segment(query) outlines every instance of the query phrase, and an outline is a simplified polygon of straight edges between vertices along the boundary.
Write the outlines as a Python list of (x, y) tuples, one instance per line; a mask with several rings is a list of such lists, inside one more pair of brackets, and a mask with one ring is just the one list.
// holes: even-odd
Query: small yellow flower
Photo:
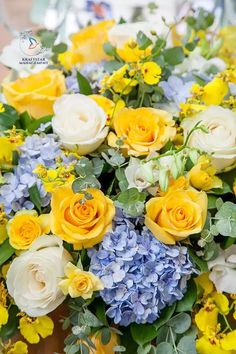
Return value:
[(50, 218), (49, 214), (43, 214), (39, 216), (35, 210), (23, 210), (25, 211), (20, 211), (16, 213), (14, 217), (9, 221), (7, 225), (7, 229), (9, 237), (9, 241), (12, 247), (16, 249), (28, 249), (34, 240), (41, 235), (46, 234), (50, 232)]
[(6, 110), (5, 109), (3, 105), (3, 103), (0, 102), (0, 113), (2, 113)]
[(180, 105), (179, 105), (181, 110), (180, 113), (181, 118), (183, 118), (191, 116), (196, 114), (202, 111), (207, 109), (207, 106), (204, 105), (199, 103), (185, 102), (187, 103), (180, 103)]
[(6, 324), (7, 324), (9, 316), (8, 313), (7, 309), (0, 303), (0, 327)]
[(211, 282), (209, 278), (209, 274), (208, 272), (204, 272), (196, 278), (195, 279), (196, 284), (200, 286), (204, 292), (204, 296), (206, 296), (210, 294), (214, 291), (214, 286), (212, 282)]
[(65, 295), (69, 294), (72, 298), (81, 297), (84, 299), (88, 299), (92, 297), (94, 291), (104, 290), (104, 287), (100, 279), (92, 273), (84, 271), (76, 267), (76, 266), (69, 262), (65, 268), (65, 274), (67, 278), (60, 281), (59, 286)]
[(2, 167), (10, 165), (11, 167), (13, 156), (13, 151), (17, 150), (16, 149), (13, 143), (12, 145), (11, 143), (7, 137), (3, 136), (1, 136), (0, 139), (0, 165), (4, 166)]
[(7, 219), (6, 214), (4, 211), (4, 209), (3, 205), (0, 204), (0, 245), (6, 240), (8, 236), (7, 233), (6, 227), (7, 223)]
[(153, 62), (146, 62), (141, 66), (141, 70), (144, 82), (148, 84), (148, 85), (152, 85), (156, 84), (160, 81), (161, 73), (162, 72), (161, 68), (157, 63)]
[(22, 335), (29, 343), (34, 344), (38, 343), (40, 341), (40, 337), (45, 338), (53, 334), (54, 324), (51, 318), (47, 316), (44, 316), (35, 318), (31, 318), (27, 316), (22, 316), (24, 317), (20, 318), (19, 325), (20, 332)]
[(119, 99), (116, 103), (104, 96), (96, 94), (90, 95), (90, 97), (104, 110), (107, 115), (107, 123), (109, 126), (112, 117), (113, 117), (115, 113), (119, 112), (121, 109), (125, 107), (125, 103), (123, 100)]
[(188, 175), (190, 183), (193, 187), (197, 189), (206, 191), (210, 190), (214, 188), (222, 188), (222, 180), (219, 178), (215, 176), (216, 170), (211, 164), (211, 161), (209, 157), (201, 155), (199, 159), (197, 165), (196, 165), (189, 171)]
[(38, 177), (42, 180), (45, 190), (50, 193), (54, 191), (54, 189), (65, 184), (72, 182), (75, 178), (76, 177), (72, 174), (73, 168), (74, 170), (73, 163), (72, 165), (68, 167), (60, 166), (54, 170), (47, 170), (45, 166), (41, 165), (38, 165), (33, 172), (38, 175)]
[(212, 81), (205, 85), (203, 90), (204, 90), (202, 97), (203, 102), (207, 105), (217, 105), (221, 104), (221, 103), (228, 92), (229, 88), (228, 89), (228, 84), (221, 78), (215, 77)]
[(9, 342), (7, 343), (3, 349), (3, 354), (28, 354), (28, 349), (27, 344), (21, 341), (18, 341), (13, 344), (12, 344)]

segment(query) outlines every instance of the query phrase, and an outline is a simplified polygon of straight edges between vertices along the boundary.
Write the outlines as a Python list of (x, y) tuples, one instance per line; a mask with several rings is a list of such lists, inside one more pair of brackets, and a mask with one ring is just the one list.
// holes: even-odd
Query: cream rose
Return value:
[(109, 42), (113, 45), (118, 48), (122, 48), (128, 41), (132, 40), (136, 40), (137, 35), (139, 31), (142, 31), (147, 36), (151, 39), (155, 39), (157, 37), (155, 37), (150, 33), (154, 31), (154, 32), (158, 33), (160, 28), (157, 23), (141, 22), (137, 22), (135, 23), (128, 23), (118, 24), (114, 26), (109, 30), (108, 35)]
[(64, 276), (64, 267), (71, 258), (70, 254), (63, 248), (62, 240), (55, 236), (48, 236), (44, 235), (36, 239), (32, 244), (30, 249), (16, 257), (11, 264), (7, 274), (7, 287), (10, 294), (21, 311), (32, 317), (43, 316), (54, 310), (56, 308), (64, 301), (65, 296), (57, 285)]
[(236, 275), (236, 245), (232, 245), (227, 249), (220, 252), (217, 258), (212, 261), (208, 262), (208, 267), (211, 272), (209, 276), (210, 279), (214, 284), (218, 292), (224, 292), (234, 294), (236, 294), (236, 281), (235, 283)]
[(209, 133), (205, 133), (200, 130), (196, 130), (191, 136), (189, 143), (190, 146), (198, 148), (212, 156), (212, 162), (218, 173), (225, 169), (229, 169), (233, 167), (236, 161), (236, 113), (235, 113), (228, 109), (217, 106), (210, 106), (207, 110), (203, 111), (192, 118), (185, 119), (182, 124), (184, 131), (185, 138), (192, 128), (199, 122), (208, 129)]
[(107, 116), (103, 110), (93, 99), (81, 94), (73, 94), (69, 95), (64, 95), (57, 100), (54, 105), (54, 112), (55, 114), (52, 120), (53, 131), (58, 135), (63, 145), (70, 150), (75, 151), (80, 155), (85, 155), (94, 151), (102, 144), (108, 133), (108, 127), (106, 127), (106, 122)]

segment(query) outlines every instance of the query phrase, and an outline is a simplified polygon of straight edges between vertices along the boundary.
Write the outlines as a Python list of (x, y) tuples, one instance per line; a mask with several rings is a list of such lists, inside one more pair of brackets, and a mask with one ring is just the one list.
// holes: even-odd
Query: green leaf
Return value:
[(8, 312), (9, 314), (9, 318), (7, 324), (1, 327), (0, 332), (0, 338), (5, 341), (11, 338), (17, 333), (18, 329), (19, 322), (19, 318), (17, 315), (19, 312), (18, 306), (12, 305), (9, 310)]
[(190, 328), (191, 324), (191, 316), (186, 313), (180, 313), (170, 319), (167, 323), (168, 326), (174, 329), (174, 330), (177, 334), (181, 334), (185, 332)]
[(89, 188), (95, 188), (99, 189), (101, 188), (101, 184), (100, 183), (96, 177), (92, 175), (88, 176), (80, 178), (80, 177), (75, 179), (72, 184), (72, 189), (74, 193), (78, 193), (85, 190)]
[(119, 62), (115, 60), (110, 60), (112, 61), (108, 61), (104, 63), (104, 67), (105, 71), (109, 72), (107, 73), (112, 73), (117, 70), (121, 68), (123, 65), (123, 63), (121, 62)]
[(207, 195), (208, 199), (208, 208), (209, 210), (214, 209), (216, 209), (216, 202), (218, 198), (218, 197), (214, 195), (209, 194)]
[(115, 175), (117, 179), (119, 182), (119, 186), (121, 191), (123, 191), (127, 190), (128, 186), (128, 182), (125, 175), (124, 169), (120, 168), (119, 168), (115, 171)]
[(139, 47), (141, 50), (145, 50), (147, 48), (152, 44), (152, 40), (145, 35), (142, 31), (139, 31), (137, 35), (137, 43)]
[(111, 338), (111, 332), (109, 328), (103, 328), (101, 332), (101, 341), (103, 345), (107, 345), (110, 342)]
[(75, 167), (75, 172), (76, 172), (78, 176), (83, 177), (83, 178), (89, 175), (93, 174), (93, 165), (91, 161), (87, 158), (85, 157), (81, 157), (78, 161)]
[(84, 77), (78, 70), (77, 72), (77, 79), (79, 87), (80, 93), (86, 95), (91, 95), (92, 93), (92, 89), (89, 82), (86, 77)]
[(155, 43), (152, 49), (152, 55), (154, 56), (159, 55), (161, 51), (166, 45), (166, 40), (163, 38), (159, 37)]
[(33, 186), (28, 189), (29, 194), (30, 198), (30, 199), (40, 213), (41, 213), (41, 202), (42, 202), (40, 194), (38, 188), (36, 184), (33, 185)]
[(99, 327), (103, 325), (103, 324), (92, 312), (87, 309), (85, 309), (85, 310), (82, 317), (83, 319), (83, 324), (87, 326), (95, 327)]
[(2, 245), (0, 247), (0, 267), (3, 264), (14, 254), (15, 250), (9, 243), (9, 239), (6, 239)]
[(5, 104), (3, 106), (5, 110), (3, 110), (5, 111), (0, 113), (0, 130), (6, 130), (12, 128), (16, 123), (19, 119), (19, 116), (17, 112), (12, 106)]
[(40, 40), (42, 45), (47, 48), (52, 48), (53, 45), (55, 41), (57, 36), (57, 32), (52, 31), (44, 29), (38, 31), (38, 35), (40, 36)]
[(188, 249), (190, 257), (195, 264), (201, 271), (202, 272), (207, 272), (208, 270), (207, 262), (198, 257), (195, 253), (195, 250), (194, 250), (189, 247), (188, 248)]
[(64, 348), (64, 352), (67, 354), (75, 354), (79, 353), (80, 346), (76, 344), (72, 344), (74, 345), (68, 345)]
[(140, 324), (132, 323), (130, 327), (131, 327), (131, 331), (132, 337), (135, 341), (138, 344), (142, 346), (147, 343), (153, 340), (157, 335), (157, 331), (154, 325), (146, 324)]
[(51, 122), (52, 118), (52, 115), (48, 115), (36, 120), (33, 120), (33, 122), (29, 123), (27, 127), (28, 132), (32, 134), (39, 128), (41, 124), (45, 124), (46, 123)]
[(52, 51), (55, 53), (64, 53), (66, 51), (68, 46), (66, 45), (68, 44), (62, 43), (58, 43), (60, 44), (55, 45), (52, 47)]
[(157, 330), (165, 324), (172, 316), (175, 311), (176, 305), (176, 303), (175, 303), (171, 306), (166, 307), (163, 311), (162, 309), (159, 319), (154, 322), (153, 324)]
[(216, 220), (217, 220), (215, 224), (216, 227), (219, 233), (223, 236), (227, 236), (236, 237), (236, 204), (235, 204), (231, 202), (225, 202), (218, 211), (215, 216)]
[[(173, 348), (173, 347), (170, 343), (164, 342), (163, 342), (158, 345), (157, 346), (156, 350), (156, 354), (172, 354), (174, 353)], [(190, 352), (188, 353), (190, 354)]]
[(112, 57), (116, 56), (117, 52), (116, 54), (116, 48), (110, 43), (105, 43), (103, 46), (104, 52), (109, 56), (114, 56)]
[(189, 353), (193, 354), (197, 354), (196, 349), (196, 345), (195, 338), (190, 336), (185, 336), (181, 338), (178, 344), (177, 349), (181, 354), (189, 354)]
[(33, 122), (33, 120), (27, 111), (26, 111), (20, 114), (20, 124), (22, 129), (26, 130), (29, 125)]
[(193, 279), (192, 279), (188, 282), (187, 287), (188, 285), (187, 291), (184, 296), (182, 300), (178, 301), (176, 309), (177, 313), (178, 312), (192, 311), (193, 307), (194, 304), (197, 298), (197, 288), (195, 283)]
[(163, 53), (165, 61), (169, 64), (172, 65), (176, 65), (182, 63), (185, 57), (184, 53), (183, 48), (179, 46), (180, 47), (176, 47), (165, 49)]
[(117, 199), (115, 202), (116, 206), (117, 206), (123, 209), (126, 214), (127, 212), (127, 214), (135, 217), (140, 215), (143, 213), (145, 200), (147, 196), (147, 192), (139, 192), (137, 188), (130, 188), (130, 189), (123, 191), (119, 194)]
[(232, 193), (232, 190), (230, 186), (224, 181), (223, 180), (223, 184), (222, 188), (216, 188), (211, 190), (211, 194), (212, 193), (216, 195), (220, 195), (230, 193)]

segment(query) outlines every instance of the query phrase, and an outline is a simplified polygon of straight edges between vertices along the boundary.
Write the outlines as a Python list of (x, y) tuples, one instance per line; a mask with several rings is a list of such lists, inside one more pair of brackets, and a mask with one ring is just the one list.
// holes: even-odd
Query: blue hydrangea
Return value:
[(159, 85), (163, 90), (164, 92), (164, 96), (170, 101), (174, 102), (178, 107), (181, 102), (184, 103), (188, 97), (190, 97), (191, 93), (190, 91), (192, 86), (194, 82), (193, 81), (187, 82), (186, 83), (180, 78), (176, 76), (172, 75), (167, 79), (169, 80), (165, 81), (160, 81)]
[(47, 135), (43, 134), (39, 135), (34, 134), (34, 135), (26, 137), (23, 145), (19, 148), (20, 157), (18, 163), (13, 172), (4, 174), (5, 184), (0, 187), (0, 203), (3, 203), (7, 214), (11, 214), (11, 210), (15, 212), (22, 209), (33, 209), (34, 205), (29, 199), (29, 188), (36, 184), (40, 193), (42, 200), (42, 207), (47, 206), (50, 202), (50, 194), (46, 192), (41, 181), (33, 172), (33, 171), (39, 163), (52, 168), (56, 167), (56, 158), (62, 155), (59, 142), (55, 141), (55, 135), (51, 134)]
[(131, 219), (123, 218), (122, 221), (120, 216), (115, 219), (115, 223), (112, 231), (106, 234), (100, 245), (98, 250), (92, 249), (87, 252), (91, 258), (90, 271), (97, 275), (104, 283), (105, 289), (99, 293), (104, 301), (109, 307), (106, 314), (117, 324), (127, 326), (131, 323), (152, 323), (159, 317), (160, 311), (166, 307), (171, 305), (177, 300), (181, 299), (186, 290), (186, 283), (194, 269), (189, 257), (188, 252), (186, 247), (178, 246), (169, 246), (159, 242), (147, 228), (140, 225), (134, 225)]

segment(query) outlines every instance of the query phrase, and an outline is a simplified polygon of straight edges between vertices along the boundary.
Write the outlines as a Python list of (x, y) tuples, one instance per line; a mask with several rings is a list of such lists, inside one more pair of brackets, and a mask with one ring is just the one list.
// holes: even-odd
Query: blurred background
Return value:
[[(188, 12), (190, 8), (195, 8), (202, 7), (216, 14), (216, 26), (228, 24), (236, 24), (236, 0), (156, 0), (152, 1), (146, 0), (45, 0), (0, 0), (0, 53), (5, 45), (9, 43), (11, 39), (18, 36), (20, 31), (27, 29), (31, 29), (35, 31), (40, 28), (44, 27), (48, 29), (59, 31), (60, 37), (60, 41), (68, 42), (70, 33), (78, 31), (82, 27), (89, 23), (111, 18), (114, 18), (119, 21), (121, 17), (127, 21), (147, 20), (158, 23), (161, 31), (165, 25), (162, 19), (164, 17), (167, 23), (176, 21)], [(6, 74), (7, 70), (0, 62), (0, 81)]]

